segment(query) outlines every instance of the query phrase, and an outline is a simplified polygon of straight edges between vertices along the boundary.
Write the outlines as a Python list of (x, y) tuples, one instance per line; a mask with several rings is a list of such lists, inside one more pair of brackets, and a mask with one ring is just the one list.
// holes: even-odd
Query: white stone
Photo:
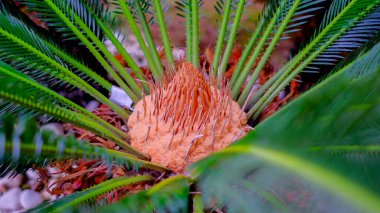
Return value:
[(28, 177), (27, 183), (30, 187), (30, 188), (34, 189), (38, 186), (39, 182), (38, 181), (39, 175), (37, 171), (30, 169), (26, 172), (27, 179)]
[(173, 54), (174, 60), (181, 60), (185, 58), (186, 56), (186, 51), (184, 49), (180, 48), (173, 48), (172, 52)]
[(22, 207), (20, 203), (20, 198), (21, 192), (22, 192), (20, 188), (16, 187), (17, 188), (13, 188), (3, 194), (0, 198), (0, 209), (5, 210), (18, 210), (22, 208)]
[(43, 198), (42, 198), (41, 194), (33, 190), (27, 189), (22, 192), (20, 196), (20, 203), (22, 207), (26, 209), (30, 209), (35, 207), (42, 203), (43, 202)]
[(38, 172), (32, 169), (29, 169), (26, 173), (26, 174), (28, 178), (29, 179), (36, 180), (40, 177), (39, 176)]
[(10, 172), (8, 175), (0, 179), (0, 185), (7, 186), (5, 187), (11, 188), (20, 186), (22, 182), (23, 176), (20, 174), (19, 174), (14, 177), (10, 178)]
[(125, 108), (132, 109), (133, 102), (129, 96), (127, 95), (125, 91), (120, 88), (116, 86), (112, 86), (111, 91), (110, 100), (120, 106)]
[(87, 104), (85, 108), (89, 111), (92, 112), (99, 107), (100, 103), (98, 101), (94, 100), (91, 101)]
[(41, 129), (41, 130), (45, 130), (52, 131), (56, 136), (60, 135), (64, 135), (64, 133), (62, 125), (58, 123), (49, 123), (47, 124), (42, 126)]

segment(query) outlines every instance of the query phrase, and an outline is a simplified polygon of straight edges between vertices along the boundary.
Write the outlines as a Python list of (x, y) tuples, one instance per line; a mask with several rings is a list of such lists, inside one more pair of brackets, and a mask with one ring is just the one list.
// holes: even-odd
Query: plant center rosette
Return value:
[(218, 90), (212, 80), (206, 80), (206, 74), (202, 73), (191, 64), (186, 62), (181, 64), (169, 83), (160, 85), (153, 86), (151, 95), (145, 97), (138, 102), (128, 121), (128, 126), (130, 129), (131, 145), (137, 149), (151, 157), (152, 162), (158, 163), (167, 167), (176, 172), (183, 172), (186, 166), (216, 151), (226, 147), (230, 144), (246, 134), (248, 130), (246, 116), (245, 112), (241, 110), (240, 106), (232, 100), (229, 86), (222, 86)]

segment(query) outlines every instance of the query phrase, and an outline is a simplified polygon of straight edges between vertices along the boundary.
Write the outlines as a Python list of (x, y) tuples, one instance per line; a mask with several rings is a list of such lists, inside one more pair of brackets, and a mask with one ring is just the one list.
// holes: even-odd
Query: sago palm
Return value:
[[(379, 155), (380, 119), (379, 97), (380, 85), (380, 20), (380, 0), (268, 0), (240, 56), (231, 62), (234, 49), (239, 43), (236, 38), (248, 1), (218, 0), (215, 7), (220, 16), (216, 45), (205, 54), (199, 52), (199, 19), (204, 0), (183, 0), (176, 2), (176, 7), (185, 24), (186, 42), (186, 54), (184, 58), (174, 56), (165, 20), (166, 4), (158, 0), (114, 0), (105, 2), (100, 0), (17, 0), (17, 4), (36, 16), (55, 36), (33, 23), (12, 1), (2, 0), (0, 5), (0, 113), (9, 115), (2, 117), (0, 128), (0, 175), (23, 172), (68, 160), (95, 160), (105, 166), (105, 180), (52, 202), (46, 203), (31, 211), (68, 211), (76, 209), (129, 212), (277, 212), (282, 211), (321, 212), (354, 212), (358, 211), (375, 212), (380, 209)], [(288, 62), (275, 72), (268, 72), (269, 60), (281, 40), (289, 38), (321, 10), (325, 15), (313, 35)], [(38, 129), (36, 124), (25, 119), (37, 117), (41, 123), (54, 119), (92, 133), (117, 145), (120, 150), (97, 147), (72, 136), (60, 137)], [(116, 126), (57, 93), (48, 87), (78, 88), (101, 102), (127, 129)], [(280, 110), (276, 112), (292, 95), (288, 88), (302, 72), (318, 72), (323, 69), (331, 71), (312, 88)], [(120, 24), (124, 20), (136, 38), (147, 62), (148, 67), (139, 67), (125, 48)], [(89, 52), (95, 61), (86, 61), (63, 45), (60, 41), (70, 41)], [(158, 25), (163, 50), (158, 49), (151, 31), (152, 25)], [(91, 68), (93, 63), (99, 63), (109, 76), (112, 82)], [(110, 171), (117, 167), (126, 169), (126, 176), (113, 177)], [(117, 51), (117, 57), (108, 50), (105, 44), (107, 39)], [(119, 191), (117, 199), (111, 193)]]

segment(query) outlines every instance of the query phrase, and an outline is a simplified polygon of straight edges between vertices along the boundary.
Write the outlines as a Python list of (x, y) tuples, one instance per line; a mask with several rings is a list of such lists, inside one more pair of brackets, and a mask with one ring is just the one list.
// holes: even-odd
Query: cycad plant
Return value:
[[(299, 211), (304, 212), (377, 212), (380, 208), (379, 156), (380, 118), (379, 98), (380, 84), (380, 47), (378, 43), (380, 28), (380, 0), (334, 0), (327, 3), (323, 0), (268, 0), (251, 36), (237, 61), (231, 61), (233, 49), (238, 43), (236, 36), (248, 1), (218, 0), (214, 5), (220, 16), (218, 35), (215, 47), (204, 58), (199, 49), (199, 19), (204, 0), (183, 0), (176, 2), (177, 13), (184, 19), (186, 35), (186, 58), (177, 58), (173, 53), (165, 20), (166, 4), (158, 0), (114, 0), (106, 2), (99, 0), (18, 0), (17, 3), (36, 15), (38, 20), (45, 23), (54, 36), (39, 28), (22, 13), (12, 1), (2, 0), (0, 4), (0, 114), (14, 114), (2, 118), (0, 128), (0, 174), (17, 173), (46, 166), (51, 163), (80, 159), (95, 160), (106, 166), (105, 181), (36, 208), (31, 211), (67, 211), (75, 209), (132, 212), (257, 212)], [(289, 38), (314, 16), (317, 11), (324, 11), (323, 19), (308, 42), (276, 72), (267, 72), (268, 61), (281, 40)], [(48, 132), (40, 131), (33, 122), (24, 120), (36, 116), (42, 123), (54, 118), (117, 144), (120, 150), (97, 147), (72, 136), (57, 137)], [(80, 89), (106, 106), (129, 130), (119, 128), (53, 91), (50, 86)], [(277, 112), (277, 108), (285, 104), (291, 95), (284, 97), (292, 83), (303, 72), (319, 72), (319, 70), (331, 70), (328, 74), (312, 88)], [(126, 21), (144, 54), (148, 67), (139, 67), (123, 45), (124, 36), (119, 27), (122, 20)], [(68, 40), (89, 51), (97, 62), (83, 60), (59, 42)], [(163, 47), (162, 51), (157, 50), (151, 31), (152, 25), (158, 25)], [(111, 78), (113, 83), (89, 67), (98, 62)], [(127, 174), (118, 178), (111, 175), (113, 167), (123, 167)], [(105, 40), (109, 40), (117, 50), (120, 57), (116, 58), (105, 46)], [(112, 192), (124, 191), (115, 197)], [(264, 76), (269, 76), (268, 81), (260, 78)], [(116, 94), (119, 98), (107, 98)], [(261, 121), (274, 112), (273, 116)]]

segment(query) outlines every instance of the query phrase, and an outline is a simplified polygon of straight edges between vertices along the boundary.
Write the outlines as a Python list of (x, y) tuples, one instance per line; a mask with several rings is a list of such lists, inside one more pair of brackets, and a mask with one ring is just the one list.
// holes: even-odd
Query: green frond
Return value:
[(44, 124), (52, 120), (53, 119), (51, 116), (47, 115), (42, 115), (39, 113), (16, 104), (2, 99), (0, 99), (0, 114), (7, 114), (7, 113), (15, 116), (21, 119), (26, 119), (38, 116), (39, 120), (39, 123)]
[(245, 102), (251, 89), (256, 81), (258, 77), (280, 40), (286, 38), (288, 34), (299, 31), (298, 27), (306, 23), (314, 15), (312, 14), (321, 9), (318, 4), (326, 0), (310, 1), (312, 0), (288, 0), (278, 1), (269, 1), (266, 11), (262, 17), (255, 32), (250, 39), (235, 70), (231, 80), (231, 84), (234, 98), (237, 98), (244, 82), (257, 61), (258, 63), (254, 70), (253, 74), (238, 100), (241, 105)]
[(139, 212), (143, 213), (147, 212), (188, 212), (189, 192), (190, 191), (189, 186), (190, 184), (188, 178), (181, 176), (176, 176), (166, 179), (149, 189), (138, 193), (134, 195), (128, 196), (115, 204), (102, 209), (103, 211), (112, 212)]
[[(84, 80), (81, 77), (85, 78), (86, 69), (83, 69), (82, 74), (71, 70), (60, 58), (56, 57), (56, 54), (63, 56), (65, 60), (69, 60), (74, 61), (71, 57), (60, 50), (53, 44), (46, 45), (50, 41), (46, 41), (16, 18), (4, 14), (0, 18), (0, 60), (9, 62), (13, 66), (27, 73), (35, 79), (46, 82), (56, 79), (81, 89), (101, 102), (106, 104), (116, 112), (123, 117), (128, 117), (127, 113), (122, 109), (112, 102)], [(87, 74), (91, 74), (95, 79), (103, 79), (92, 73)]]
[(363, 20), (359, 22), (338, 39), (312, 62), (311, 62), (309, 66), (305, 68), (302, 72), (307, 72), (314, 68), (318, 68), (321, 66), (332, 66), (341, 60), (343, 53), (351, 52), (357, 49), (359, 49), (364, 45), (368, 44), (368, 42), (378, 34), (380, 33), (380, 20), (379, 22), (380, 14), (380, 7), (379, 7), (366, 16)]
[[(57, 45), (57, 43), (51, 38), (46, 35), (46, 33), (38, 32), (36, 28), (29, 28), (29, 26), (33, 24), (27, 24), (28, 21), (20, 14), (18, 14), (12, 10), (1, 10), (4, 15), (2, 22), (2, 28), (6, 29), (11, 32), (19, 38), (27, 42), (48, 56), (56, 60), (57, 62), (62, 63), (66, 66), (71, 65), (70, 70), (83, 79), (84, 79), (89, 83), (96, 83), (109, 91), (110, 91), (112, 85), (103, 78), (93, 71), (86, 66), (84, 61), (73, 56), (69, 53)], [(19, 63), (19, 61), (14, 61), (13, 65), (17, 68), (21, 69), (30, 64)], [(49, 79), (45, 76), (40, 76), (40, 82), (43, 83)], [(56, 54), (59, 58), (54, 55)], [(8, 49), (4, 47), (5, 50)], [(32, 70), (27, 70), (30, 72)], [(48, 48), (44, 47), (47, 46)]]
[[(262, 111), (279, 93), (284, 88), (301, 72), (308, 69), (313, 69), (313, 63), (318, 65), (329, 65), (333, 62), (340, 61), (339, 53), (352, 51), (358, 48), (370, 38), (376, 35), (379, 31), (378, 22), (380, 1), (358, 0), (352, 0), (350, 1), (334, 1), (326, 15), (324, 20), (330, 20), (325, 28), (321, 31), (318, 29), (314, 39), (291, 60), (289, 61), (286, 69), (282, 70), (282, 74), (276, 77), (271, 83), (273, 85), (264, 85), (264, 89), (259, 90), (252, 98), (253, 102), (256, 102), (250, 111), (249, 116), (257, 117)], [(334, 8), (340, 8), (338, 11)]]
[[(53, 91), (41, 85), (37, 82), (32, 79), (28, 76), (22, 73), (10, 66), (0, 61), (0, 81), (4, 84), (17, 85), (23, 88), (25, 92), (26, 90), (30, 94), (28, 95), (42, 98), (51, 101), (51, 103), (55, 104), (82, 114), (86, 116), (90, 119), (94, 121), (108, 129), (108, 134), (117, 134), (121, 140), (128, 140), (127, 134), (113, 126), (101, 119), (82, 107), (65, 98)], [(14, 104), (8, 103), (1, 107), (5, 107), (0, 110), (1, 114), (12, 113), (11, 110)], [(17, 117), (21, 117), (28, 118), (27, 114), (28, 115), (35, 116), (39, 114), (37, 112), (30, 115), (30, 111), (26, 111), (26, 116), (24, 116), (22, 111), (16, 110), (18, 114)], [(10, 106), (7, 105), (10, 104)]]
[[(238, 99), (238, 104), (243, 105), (247, 98), (253, 86), (262, 70), (267, 63), (271, 55), (286, 31), (290, 32), (290, 28), (294, 33), (295, 31), (294, 27), (298, 27), (307, 22), (304, 20), (312, 17), (312, 13), (322, 8), (313, 3), (320, 3), (326, 0), (320, 0), (316, 1), (310, 0), (283, 0), (278, 3), (278, 5), (269, 22), (263, 30), (263, 34), (260, 38), (256, 47), (246, 65), (244, 60), (239, 61), (239, 63), (235, 71), (236, 72), (235, 76), (240, 75), (232, 87), (233, 92), (233, 96), (235, 99), (238, 95), (242, 86), (254, 65), (258, 62), (257, 66), (255, 67), (251, 77)], [(250, 53), (253, 47), (252, 42), (256, 42), (259, 35), (254, 34), (252, 40), (244, 51), (248, 51), (242, 55)], [(266, 21), (266, 18), (262, 19)], [(260, 27), (258, 30), (261, 31)]]
[[(380, 32), (372, 38), (366, 43), (365, 43), (354, 51), (349, 54), (336, 65), (334, 67), (325, 77), (320, 80), (320, 83), (323, 84), (323, 81), (327, 80), (336, 73), (345, 71), (345, 69), (349, 67), (349, 65), (362, 58), (367, 55), (368, 51), (372, 51), (368, 54), (371, 55), (366, 57), (368, 61), (370, 60), (374, 61), (378, 60), (375, 58), (377, 57), (375, 51), (375, 50), (380, 47), (376, 47), (380, 40)], [(363, 74), (367, 73), (368, 70), (373, 70), (371, 69), (366, 69), (366, 67), (370, 65), (375, 66), (379, 65), (376, 63), (369, 63), (361, 62), (364, 67), (363, 69), (357, 69), (355, 73), (352, 73), (352, 75), (357, 76), (363, 75)]]
[(316, 212), (322, 211), (321, 207), (329, 209), (338, 209), (345, 212), (376, 212), (380, 207), (379, 181), (380, 175), (378, 169), (380, 156), (379, 147), (380, 120), (378, 91), (380, 87), (379, 43), (363, 57), (318, 86), (305, 93), (274, 115), (257, 126), (254, 131), (244, 138), (230, 147), (195, 164), (191, 167), (198, 180), (206, 206), (210, 208), (214, 207), (215, 201), (219, 206), (224, 206), (233, 212), (250, 212), (254, 211), (265, 212), (292, 211)]
[[(42, 20), (52, 25), (57, 28), (65, 30), (65, 35), (76, 38), (89, 49), (89, 50), (123, 90), (128, 94), (133, 101), (137, 102), (141, 94), (141, 89), (120, 63), (106, 48), (96, 31), (88, 21), (94, 20), (94, 24), (96, 23), (97, 27), (101, 29), (101, 27), (95, 19), (95, 17), (90, 18), (92, 13), (82, 0), (70, 0), (66, 2), (55, 0), (35, 1), (37, 0), (22, 0), (22, 2), (30, 7), (33, 7), (33, 10), (39, 12)], [(106, 58), (115, 66), (120, 75), (120, 76), (116, 73), (106, 59)], [(128, 84), (128, 85), (123, 81), (125, 80)]]
[(151, 181), (151, 177), (147, 176), (136, 176), (134, 177), (122, 177), (105, 181), (101, 183), (86, 190), (72, 194), (58, 200), (40, 205), (40, 206), (34, 209), (30, 210), (30, 212), (54, 212), (71, 211), (79, 206), (81, 206), (88, 211), (89, 209), (93, 207), (97, 208), (104, 205), (108, 204), (106, 198), (98, 198), (102, 195), (105, 195), (110, 192), (116, 189), (143, 182)]
[(145, 82), (146, 82), (146, 79), (140, 68), (133, 59), (120, 42), (124, 40), (124, 36), (119, 29), (117, 37), (112, 30), (113, 26), (115, 26), (114, 21), (107, 21), (112, 18), (103, 18), (106, 17), (113, 17), (112, 20), (116, 18), (110, 11), (109, 13), (109, 8), (104, 6), (104, 4), (98, 0), (92, 0), (89, 2), (84, 2), (84, 5), (87, 9), (93, 16), (97, 24), (105, 35), (112, 43), (130, 67), (133, 72), (137, 77), (143, 84), (146, 93), (149, 89)]
[[(64, 122), (70, 123), (93, 132), (98, 135), (109, 139), (133, 154), (144, 159), (149, 159), (145, 155), (136, 150), (126, 143), (124, 138), (123, 140), (101, 124), (104, 124), (90, 119), (84, 115), (68, 109), (59, 105), (59, 102), (67, 104), (70, 104), (69, 102), (63, 102), (63, 100), (58, 98), (47, 91), (40, 88), (32, 87), (29, 85), (16, 79), (8, 81), (7, 75), (0, 79), (1, 82), (0, 87), (0, 99), (2, 99), (41, 114), (46, 114)], [(76, 106), (71, 104), (70, 106)]]
[(10, 173), (21, 173), (26, 171), (30, 168), (34, 169), (41, 166), (45, 166), (56, 161), (70, 159), (102, 160), (109, 165), (114, 164), (137, 170), (141, 168), (148, 168), (156, 171), (163, 172), (169, 171), (165, 168), (157, 165), (153, 163), (141, 160), (129, 154), (122, 152), (94, 146), (89, 144), (85, 141), (78, 140), (72, 136), (57, 136), (48, 131), (40, 131), (33, 120), (15, 120), (15, 118), (10, 116), (2, 116), (0, 119), (0, 170), (1, 168), (0, 176), (2, 177)]
[[(73, 22), (75, 14), (79, 16), (86, 24), (92, 31), (98, 37), (102, 39), (104, 35), (102, 35), (100, 27), (95, 20), (95, 15), (101, 17), (101, 20), (108, 23), (112, 27), (117, 27), (119, 24), (117, 19), (113, 16), (111, 11), (105, 9), (103, 4), (98, 0), (88, 0), (84, 1), (80, 0), (69, 0), (65, 1), (56, 1), (58, 7), (62, 9), (63, 12), (68, 14), (68, 16)], [(42, 1), (34, 0), (19, 0), (22, 4), (27, 6), (27, 10), (31, 12), (40, 11), (35, 15), (42, 20), (46, 21), (49, 27), (55, 29), (62, 34), (63, 38), (70, 40), (78, 39), (76, 34), (72, 30), (66, 26), (46, 2)], [(95, 13), (91, 13), (86, 6), (84, 2), (88, 3), (91, 7)]]

